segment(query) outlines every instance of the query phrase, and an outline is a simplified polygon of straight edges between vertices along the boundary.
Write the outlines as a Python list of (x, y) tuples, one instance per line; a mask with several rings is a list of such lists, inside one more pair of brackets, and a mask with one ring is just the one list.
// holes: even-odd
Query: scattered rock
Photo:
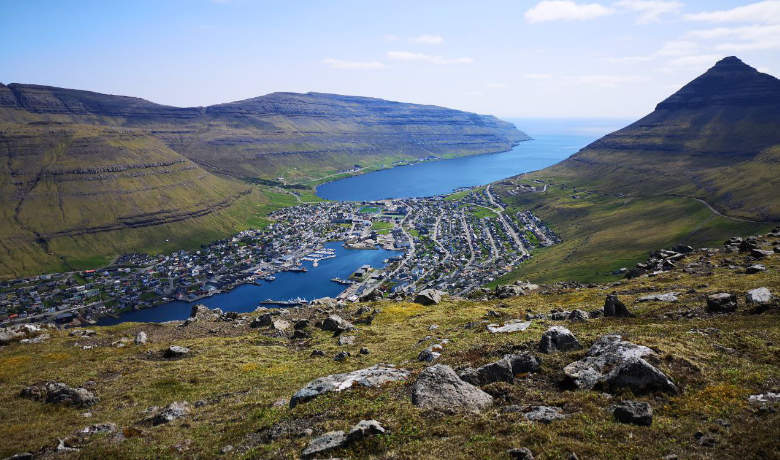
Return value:
[(334, 356), (334, 361), (341, 362), (345, 361), (348, 357), (352, 356), (351, 355), (350, 353), (345, 351), (341, 351)]
[(753, 289), (747, 292), (746, 297), (746, 303), (749, 305), (765, 305), (771, 303), (773, 299), (771, 292), (768, 288), (764, 287)]
[(774, 253), (773, 251), (757, 249), (752, 249), (750, 252), (751, 257), (758, 259), (761, 259), (772, 256)]
[(315, 455), (343, 446), (346, 442), (346, 437), (344, 431), (334, 431), (326, 433), (312, 440), (307, 447), (303, 450), (301, 454), (303, 458), (309, 458)]
[(588, 313), (583, 310), (579, 309), (574, 309), (576, 310), (571, 311), (567, 318), (569, 321), (580, 322), (584, 322), (588, 320), (590, 316)]
[(419, 407), (447, 412), (470, 411), (479, 411), (488, 407), (492, 404), (492, 397), (480, 389), (460, 379), (451, 367), (444, 365), (434, 365), (423, 370), (412, 388), (412, 403)]
[(630, 389), (635, 394), (643, 394), (655, 391), (677, 393), (678, 389), (671, 379), (643, 358), (655, 356), (655, 352), (644, 346), (639, 346), (627, 341), (623, 341), (619, 335), (606, 335), (598, 339), (589, 350), (585, 358), (567, 365), (564, 370), (568, 382), (579, 388), (591, 389), (599, 387), (613, 393), (625, 389)]
[(318, 349), (314, 349), (316, 350), (313, 350), (310, 356), (313, 357), (318, 357), (325, 356), (325, 355), (324, 351)]
[(365, 355), (370, 354), (370, 350), (368, 348), (364, 347), (362, 347), (359, 352), (361, 354)]
[(179, 358), (185, 356), (190, 353), (190, 349), (182, 346), (173, 345), (165, 350), (163, 354), (165, 358)]
[(496, 324), (489, 324), (486, 326), (487, 330), (491, 333), (508, 333), (522, 331), (526, 330), (531, 324), (531, 321), (512, 320), (507, 322), (500, 326)]
[(549, 353), (559, 351), (568, 351), (582, 348), (582, 346), (573, 334), (567, 328), (560, 326), (553, 326), (543, 333), (538, 346), (539, 350), (544, 353)]
[(139, 331), (135, 338), (135, 344), (140, 345), (146, 344), (148, 340), (147, 335), (144, 331)]
[(145, 420), (148, 423), (155, 426), (172, 422), (191, 413), (191, 407), (189, 403), (185, 401), (186, 402), (173, 402), (151, 417)]
[(506, 451), (507, 455), (514, 460), (534, 460), (534, 457), (532, 453), (528, 448), (523, 447), (521, 448), (513, 448)]
[(678, 302), (677, 292), (668, 292), (670, 293), (657, 294), (653, 294), (644, 296), (637, 299), (637, 302), (646, 302), (650, 301), (665, 302)]
[(622, 401), (613, 407), (613, 415), (616, 421), (623, 423), (644, 426), (651, 426), (653, 413), (652, 408), (649, 403), (628, 400), (626, 401)]
[(734, 312), (737, 308), (737, 299), (736, 295), (728, 293), (718, 293), (707, 296), (707, 311), (715, 313), (723, 313)]
[(766, 267), (762, 264), (755, 264), (749, 266), (745, 269), (745, 273), (750, 274), (754, 274), (762, 272), (766, 270)]
[(272, 329), (273, 329), (279, 332), (284, 332), (291, 328), (293, 326), (288, 321), (281, 319), (276, 319), (272, 321)]
[(351, 442), (360, 440), (368, 436), (375, 435), (384, 434), (385, 430), (377, 420), (362, 420), (349, 431), (346, 437), (346, 442)]
[(439, 358), (444, 347), (440, 344), (435, 344), (428, 347), (421, 351), (418, 355), (418, 361), (427, 362), (432, 362)]
[(349, 345), (353, 345), (356, 337), (354, 336), (345, 336), (343, 335), (339, 337), (338, 341), (338, 345), (341, 346)]
[(68, 405), (78, 407), (87, 407), (96, 404), (99, 400), (92, 392), (84, 388), (73, 388), (61, 382), (45, 381), (26, 387), (21, 391), (20, 396), (25, 398), (48, 403)]
[(407, 379), (409, 375), (408, 371), (384, 365), (376, 365), (371, 367), (347, 373), (339, 374), (335, 374), (313, 380), (293, 395), (290, 401), (290, 407), (293, 408), (298, 404), (312, 399), (322, 394), (329, 392), (337, 392), (352, 388), (353, 386), (376, 387), (389, 382), (403, 380)]
[(531, 406), (528, 411), (524, 413), (524, 417), (528, 420), (548, 424), (556, 420), (564, 419), (568, 417), (561, 408), (549, 406)]
[(432, 289), (426, 289), (416, 294), (414, 301), (416, 303), (421, 304), (426, 306), (440, 304), (442, 295), (446, 294), (444, 292)]
[(616, 295), (611, 294), (606, 297), (605, 302), (603, 309), (604, 315), (606, 317), (632, 317), (633, 315)]
[(273, 317), (271, 313), (265, 313), (253, 319), (250, 324), (250, 328), (255, 328), (264, 327), (272, 325)]
[(331, 331), (335, 333), (339, 334), (346, 331), (354, 329), (354, 326), (349, 322), (337, 315), (332, 315), (327, 318), (320, 323), (320, 328), (327, 331)]

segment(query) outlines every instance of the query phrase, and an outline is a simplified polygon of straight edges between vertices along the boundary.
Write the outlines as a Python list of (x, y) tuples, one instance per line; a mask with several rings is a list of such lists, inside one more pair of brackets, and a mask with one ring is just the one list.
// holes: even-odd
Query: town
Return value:
[[(0, 322), (56, 321), (62, 323), (92, 323), (102, 317), (133, 309), (144, 309), (174, 300), (193, 302), (246, 283), (273, 282), (277, 273), (283, 271), (305, 271), (302, 261), (311, 261), (315, 270), (320, 261), (336, 256), (323, 243), (342, 240), (346, 249), (386, 249), (402, 251), (401, 255), (387, 259), (384, 267), (359, 266), (349, 279), (332, 279), (345, 287), (337, 299), (348, 301), (373, 299), (385, 296), (407, 296), (428, 288), (464, 295), (494, 281), (528, 258), (533, 248), (558, 243), (558, 237), (530, 211), (509, 212), (488, 186), (464, 189), (447, 196), (386, 200), (371, 202), (319, 202), (281, 209), (271, 214), (273, 221), (267, 228), (245, 231), (193, 251), (179, 251), (166, 255), (131, 254), (123, 256), (104, 269), (50, 274), (0, 282)], [(273, 299), (276, 305), (303, 303), (314, 299)]]

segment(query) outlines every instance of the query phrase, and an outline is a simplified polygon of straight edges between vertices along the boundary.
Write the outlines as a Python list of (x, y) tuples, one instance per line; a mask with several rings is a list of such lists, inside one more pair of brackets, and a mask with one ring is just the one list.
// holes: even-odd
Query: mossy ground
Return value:
[[(313, 328), (313, 338), (299, 343), (226, 322), (195, 323), (188, 327), (154, 324), (126, 324), (98, 329), (96, 338), (74, 338), (57, 331), (47, 343), (9, 345), (0, 352), (0, 456), (52, 447), (61, 439), (92, 423), (114, 421), (128, 438), (119, 444), (109, 436), (96, 436), (82, 451), (69, 455), (87, 458), (215, 457), (226, 444), (236, 447), (227, 457), (296, 458), (310, 438), (292, 436), (269, 440), (266, 429), (279, 424), (313, 429), (314, 434), (347, 429), (362, 419), (377, 419), (388, 432), (331, 453), (336, 456), (356, 458), (501, 458), (508, 448), (526, 446), (540, 459), (560, 459), (574, 451), (581, 458), (656, 458), (673, 453), (685, 458), (777, 458), (779, 414), (760, 412), (748, 404), (748, 395), (775, 390), (780, 386), (780, 315), (776, 309), (760, 314), (748, 314), (742, 294), (763, 285), (779, 293), (778, 256), (768, 259), (766, 273), (745, 275), (720, 264), (725, 256), (742, 262), (743, 255), (716, 255), (710, 259), (716, 267), (710, 275), (690, 275), (677, 270), (657, 276), (583, 288), (543, 287), (542, 292), (506, 300), (472, 301), (451, 299), (430, 308), (407, 302), (384, 301), (370, 305), (382, 309), (371, 325), (359, 325), (354, 346), (339, 347), (331, 334)], [(416, 355), (433, 341), (418, 342), (426, 336), (451, 339), (439, 361), (452, 366), (481, 365), (516, 350), (533, 350), (543, 331), (553, 324), (565, 324), (587, 348), (575, 352), (542, 355), (542, 371), (519, 379), (514, 384), (498, 383), (483, 387), (495, 397), (496, 407), (479, 414), (445, 415), (418, 409), (410, 403), (410, 386), (426, 364), (416, 361)], [(583, 356), (597, 336), (619, 332), (625, 339), (654, 348), (660, 355), (660, 366), (683, 390), (677, 396), (655, 395), (638, 397), (652, 404), (655, 414), (651, 428), (614, 423), (608, 406), (629, 393), (612, 397), (593, 391), (561, 390), (562, 367)], [(325, 395), (293, 408), (272, 406), (316, 377), (363, 368), (378, 363), (391, 363), (413, 371), (410, 380), (373, 389), (361, 388)], [(525, 333), (489, 334), (481, 323), (470, 329), (464, 324), (482, 321), (489, 310), (500, 311), (504, 319), (521, 318), (530, 310), (539, 313), (558, 308), (591, 310), (601, 308), (605, 294), (616, 291), (637, 317), (625, 319), (598, 319), (580, 323), (535, 320)], [(55, 380), (78, 386), (92, 380), (100, 400), (87, 419), (80, 415), (87, 410), (45, 404), (17, 397), (23, 386), (42, 380)], [(206, 402), (189, 417), (158, 427), (138, 426), (146, 408), (183, 400)], [(502, 413), (501, 407), (510, 404), (560, 405), (570, 418), (547, 425), (527, 422), (518, 413)], [(740, 309), (734, 314), (711, 315), (704, 312), (704, 295), (723, 291), (740, 293)], [(674, 303), (634, 303), (641, 294), (678, 291), (681, 301)], [(109, 345), (120, 337), (132, 337), (139, 329), (149, 333), (149, 345), (116, 348)], [(161, 360), (159, 351), (172, 344), (189, 346), (192, 355), (180, 360)], [(718, 443), (713, 447), (701, 447), (693, 435), (698, 431), (713, 435)], [(353, 356), (338, 364), (330, 358), (344, 348)], [(324, 350), (326, 357), (309, 357), (314, 348)], [(347, 318), (356, 305), (338, 312)], [(370, 349), (368, 356), (357, 353), (362, 346)], [(667, 313), (692, 312), (691, 318)], [(75, 344), (96, 344), (87, 351)], [(729, 427), (718, 424), (717, 419), (728, 419)], [(688, 261), (701, 257), (697, 252)]]

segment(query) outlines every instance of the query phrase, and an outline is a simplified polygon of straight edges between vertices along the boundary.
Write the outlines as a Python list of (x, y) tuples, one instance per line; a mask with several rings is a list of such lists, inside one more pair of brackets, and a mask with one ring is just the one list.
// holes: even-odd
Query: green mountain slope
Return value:
[[(648, 249), (675, 244), (712, 244), (728, 234), (756, 232), (780, 217), (780, 80), (758, 72), (733, 56), (720, 61), (712, 68), (658, 105), (655, 111), (625, 128), (601, 138), (566, 160), (549, 168), (512, 179), (495, 187), (511, 206), (536, 208), (535, 212), (561, 234), (565, 243), (545, 250), (509, 278), (528, 277), (545, 280), (563, 278), (590, 280), (603, 279), (611, 271), (642, 259)], [(548, 184), (545, 192), (524, 192), (517, 184), (540, 185), (537, 180)]]

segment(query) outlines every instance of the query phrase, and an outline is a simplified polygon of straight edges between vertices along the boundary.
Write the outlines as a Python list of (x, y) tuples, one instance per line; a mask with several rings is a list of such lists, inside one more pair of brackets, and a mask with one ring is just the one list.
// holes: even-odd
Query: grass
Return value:
[[(779, 413), (758, 413), (749, 407), (746, 396), (771, 390), (780, 371), (780, 316), (776, 310), (763, 314), (700, 315), (689, 319), (668, 319), (664, 313), (701, 307), (704, 293), (724, 291), (741, 293), (758, 285), (780, 290), (777, 258), (769, 259), (765, 274), (739, 275), (721, 265), (721, 256), (715, 257), (713, 276), (703, 277), (673, 271), (657, 277), (635, 279), (615, 285), (576, 289), (551, 288), (549, 293), (486, 302), (449, 299), (437, 306), (385, 301), (371, 305), (382, 309), (372, 324), (359, 326), (355, 346), (339, 347), (331, 334), (312, 328), (313, 337), (301, 345), (256, 329), (219, 322), (196, 324), (183, 328), (159, 324), (127, 324), (98, 328), (95, 339), (70, 338), (66, 332), (54, 332), (48, 342), (30, 345), (15, 344), (0, 350), (0, 456), (48, 447), (86, 425), (110, 420), (132, 435), (120, 444), (98, 435), (77, 455), (85, 458), (214, 457), (227, 444), (235, 446), (238, 458), (295, 457), (307, 443), (308, 437), (284, 436), (269, 442), (258, 442), (258, 434), (279, 423), (314, 429), (314, 434), (347, 429), (362, 419), (377, 419), (388, 432), (329, 453), (337, 457), (462, 458), (499, 458), (510, 447), (527, 446), (540, 459), (559, 459), (575, 451), (580, 458), (658, 458), (673, 453), (683, 458), (769, 458), (775, 450)], [(615, 333), (659, 351), (659, 367), (684, 389), (679, 396), (619, 396), (649, 401), (656, 413), (651, 428), (614, 423), (608, 409), (615, 401), (596, 391), (562, 391), (557, 385), (563, 366), (584, 356), (584, 350), (542, 356), (542, 372), (518, 379), (514, 384), (493, 384), (483, 388), (496, 397), (496, 407), (476, 415), (443, 415), (420, 410), (410, 403), (409, 388), (417, 373), (427, 365), (416, 360), (417, 353), (432, 342), (417, 342), (427, 335), (450, 339), (439, 361), (454, 367), (492, 362), (511, 350), (530, 350), (551, 324), (565, 324), (586, 347), (602, 334)], [(482, 319), (489, 310), (499, 311), (507, 318), (523, 317), (526, 311), (547, 312), (555, 308), (599, 309), (607, 292), (615, 290), (637, 316), (633, 318), (591, 320), (585, 323), (535, 321), (525, 333), (489, 335), (482, 326), (467, 330), (463, 324)], [(292, 409), (271, 407), (279, 398), (288, 398), (305, 383), (320, 376), (367, 367), (379, 362), (393, 363), (412, 371), (410, 382), (389, 384), (375, 389), (359, 388), (323, 396)], [(16, 396), (24, 385), (49, 378), (79, 386), (91, 379), (101, 401), (90, 410), (94, 415), (86, 420), (79, 410), (26, 400)], [(205, 401), (190, 417), (159, 427), (137, 426), (148, 406), (164, 406), (174, 400)], [(500, 407), (511, 404), (561, 405), (570, 418), (547, 425), (526, 422), (516, 413), (504, 413)], [(646, 292), (681, 292), (678, 304), (633, 302)], [(173, 361), (154, 358), (159, 351), (173, 343), (191, 348), (193, 356)], [(109, 344), (121, 337), (133, 337), (139, 329), (149, 333), (149, 345), (114, 348)], [(700, 447), (693, 436), (697, 430), (714, 434), (719, 440), (716, 448)], [(344, 348), (353, 355), (343, 364), (328, 358)], [(712, 335), (691, 334), (690, 329), (718, 328)], [(324, 350), (325, 358), (309, 357), (314, 348)], [(714, 423), (717, 418), (729, 419), (729, 429)], [(85, 351), (75, 343), (94, 343), (97, 347)], [(356, 352), (363, 346), (372, 352), (366, 356)], [(347, 317), (357, 306), (338, 312)], [(735, 353), (723, 353), (718, 347), (733, 348)]]
[(389, 234), (391, 230), (395, 227), (395, 224), (392, 222), (374, 221), (371, 228), (380, 234)]
[(492, 219), (497, 217), (497, 214), (492, 210), (488, 208), (474, 205), (469, 207), (469, 213), (477, 218), (487, 218)]

